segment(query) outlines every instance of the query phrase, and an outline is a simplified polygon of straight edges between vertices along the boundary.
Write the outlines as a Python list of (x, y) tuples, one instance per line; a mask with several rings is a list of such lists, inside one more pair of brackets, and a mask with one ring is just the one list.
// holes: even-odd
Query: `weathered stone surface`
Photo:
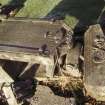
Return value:
[(6, 73), (4, 69), (0, 66), (0, 84), (4, 83), (8, 82), (6, 83), (11, 83), (15, 81), (10, 77), (8, 73)]
[[(61, 43), (62, 39), (66, 37), (66, 34), (68, 30), (66, 30), (64, 26), (63, 28), (63, 24), (54, 22), (54, 23), (49, 21), (27, 20), (21, 20), (10, 19), (12, 20), (7, 20), (3, 22), (0, 23), (0, 51), (4, 50), (8, 51), (21, 52), (33, 53), (37, 53), (41, 52), (46, 54), (53, 53), (55, 48)], [(70, 32), (71, 30), (71, 29), (69, 30)]]
[[(28, 65), (20, 75), (20, 76), (24, 74), (30, 67), (36, 63), (37, 64), (41, 64), (45, 66), (46, 68), (46, 77), (53, 77), (55, 67), (54, 64), (54, 55), (57, 47), (62, 43), (65, 43), (70, 40), (68, 40), (69, 35), (73, 34), (72, 33), (72, 30), (62, 23), (40, 20), (31, 20), (19, 19), (21, 20), (9, 19), (11, 20), (7, 20), (0, 23), (0, 59), (4, 59), (14, 61), (28, 62)], [(71, 34), (68, 34), (68, 32), (70, 33), (71, 31)]]
[(92, 96), (92, 97), (97, 99), (98, 100), (105, 101), (105, 49), (104, 51), (105, 47), (105, 37), (103, 32), (100, 26), (100, 25), (97, 24), (97, 25), (90, 26), (85, 35), (85, 40), (84, 38), (85, 45), (84, 49), (85, 63), (85, 70), (84, 75), (85, 73), (84, 79), (85, 83), (85, 87), (88, 95)]
[(6, 86), (6, 88), (4, 85), (3, 89), (2, 89), (7, 100), (8, 104), (9, 105), (19, 105), (17, 102), (17, 101), (14, 95), (11, 87), (10, 86)]

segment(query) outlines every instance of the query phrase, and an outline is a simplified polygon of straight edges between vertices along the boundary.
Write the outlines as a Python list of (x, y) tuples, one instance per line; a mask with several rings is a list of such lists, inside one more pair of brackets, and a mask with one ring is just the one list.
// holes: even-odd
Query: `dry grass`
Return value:
[(83, 84), (81, 79), (79, 78), (70, 77), (60, 76), (61, 77), (47, 78), (36, 78), (39, 82), (40, 83), (44, 85), (56, 87), (59, 87), (62, 91), (65, 90), (69, 90), (67, 91), (74, 90), (75, 90), (83, 88)]

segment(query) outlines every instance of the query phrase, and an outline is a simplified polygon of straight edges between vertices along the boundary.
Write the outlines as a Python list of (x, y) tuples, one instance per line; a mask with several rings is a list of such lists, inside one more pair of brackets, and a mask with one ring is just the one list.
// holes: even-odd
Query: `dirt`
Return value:
[(31, 103), (31, 105), (76, 105), (75, 100), (72, 96), (71, 98), (63, 97), (59, 96), (54, 94), (53, 92), (49, 87), (38, 85), (36, 89), (35, 95), (29, 100)]

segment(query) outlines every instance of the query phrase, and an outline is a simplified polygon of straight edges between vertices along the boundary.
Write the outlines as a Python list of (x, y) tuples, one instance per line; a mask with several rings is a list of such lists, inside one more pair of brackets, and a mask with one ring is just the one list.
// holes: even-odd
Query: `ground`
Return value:
[(88, 1), (82, 0), (0, 0), (0, 3), (4, 4), (19, 3), (20, 3), (20, 2), (24, 4), (24, 5), (20, 10), (16, 16), (17, 17), (23, 17), (38, 18), (49, 17), (57, 15), (58, 16), (64, 17), (65, 22), (73, 28), (76, 26), (87, 25), (93, 24), (97, 22), (98, 20), (99, 22), (100, 16), (102, 13), (104, 9), (104, 4), (105, 4), (104, 0), (86, 0)]
[(49, 87), (43, 86), (38, 85), (36, 89), (35, 95), (30, 99), (31, 104), (34, 105), (76, 105), (75, 100), (72, 96), (71, 98), (66, 97), (62, 97), (54, 94), (53, 92)]
[[(35, 18), (42, 18), (46, 17), (48, 18), (55, 17), (59, 17), (63, 19), (64, 19), (65, 22), (73, 28), (75, 28), (77, 26), (82, 26), (86, 25), (95, 24), (98, 22), (100, 22), (101, 16), (103, 16), (104, 11), (104, 7), (105, 3), (104, 0), (0, 0), (0, 3), (4, 4), (2, 5), (17, 4), (22, 4), (22, 6), (19, 10), (18, 13), (14, 16), (18, 17)], [(37, 101), (37, 99), (42, 99), (42, 100), (38, 100), (39, 102), (43, 104), (45, 102), (46, 105), (49, 103), (49, 101), (47, 97), (42, 97), (45, 96), (46, 94), (51, 98), (51, 102), (54, 101), (55, 101), (55, 105), (57, 105), (56, 103), (62, 102), (66, 102), (69, 103), (69, 99), (66, 98), (66, 101), (63, 100), (65, 100), (64, 97), (54, 96), (53, 92), (50, 90), (47, 90), (50, 88), (46, 87), (38, 87), (36, 93), (37, 96), (41, 95), (39, 96), (41, 97), (37, 98), (35, 97), (36, 100), (34, 101)], [(58, 98), (60, 100), (55, 100)], [(44, 102), (42, 101), (43, 100), (44, 100)], [(46, 92), (48, 91), (48, 93)], [(62, 103), (61, 105), (63, 105)], [(53, 98), (54, 97), (56, 98)], [(33, 99), (32, 100), (33, 102)], [(47, 104), (46, 103), (47, 101)]]

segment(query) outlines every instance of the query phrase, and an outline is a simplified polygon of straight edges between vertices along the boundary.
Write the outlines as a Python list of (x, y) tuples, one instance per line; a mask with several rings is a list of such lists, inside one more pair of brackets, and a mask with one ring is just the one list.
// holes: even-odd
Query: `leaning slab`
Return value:
[(105, 36), (102, 30), (100, 25), (98, 23), (97, 25), (93, 25), (89, 27), (89, 28), (85, 34), (84, 42), (85, 42), (84, 48), (85, 64), (85, 72), (84, 70), (85, 75), (84, 77), (85, 85), (84, 83), (87, 93), (87, 94), (100, 101), (105, 101)]

